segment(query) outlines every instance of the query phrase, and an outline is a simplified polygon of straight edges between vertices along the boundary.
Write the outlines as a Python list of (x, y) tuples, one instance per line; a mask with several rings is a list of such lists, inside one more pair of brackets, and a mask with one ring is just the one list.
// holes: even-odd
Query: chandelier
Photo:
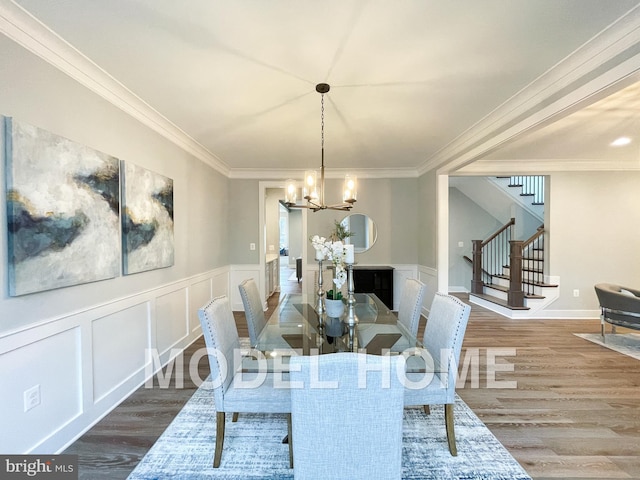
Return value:
[(305, 171), (302, 192), (303, 197), (308, 202), (305, 204), (296, 204), (297, 198), (297, 187), (294, 180), (287, 180), (285, 190), (285, 199), (284, 204), (289, 208), (307, 208), (315, 212), (328, 209), (334, 210), (349, 211), (353, 206), (356, 201), (357, 195), (357, 177), (349, 174), (345, 175), (342, 197), (342, 203), (329, 205), (325, 204), (324, 188), (325, 184), (324, 147), (324, 94), (330, 91), (330, 86), (325, 83), (316, 84), (316, 91), (321, 94), (321, 156), (320, 179), (316, 170)]

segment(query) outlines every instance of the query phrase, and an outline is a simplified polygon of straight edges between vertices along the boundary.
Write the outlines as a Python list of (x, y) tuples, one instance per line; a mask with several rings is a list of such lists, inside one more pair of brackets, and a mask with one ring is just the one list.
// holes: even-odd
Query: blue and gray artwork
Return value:
[(172, 266), (174, 262), (173, 215), (173, 180), (128, 162), (122, 162), (123, 182), (122, 244), (123, 254), (123, 270), (125, 274), (130, 274)]
[(119, 164), (118, 159), (54, 134), (11, 118), (5, 118), (5, 142), (7, 150), (7, 206), (9, 261), (9, 294), (15, 296), (116, 277), (120, 272), (119, 211)]

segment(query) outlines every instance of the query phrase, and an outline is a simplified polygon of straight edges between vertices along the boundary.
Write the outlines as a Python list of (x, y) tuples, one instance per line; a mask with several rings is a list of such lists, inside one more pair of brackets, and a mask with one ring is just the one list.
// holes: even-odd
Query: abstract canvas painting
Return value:
[(9, 295), (16, 296), (116, 277), (120, 271), (119, 211), (119, 162), (116, 158), (31, 125), (6, 117), (4, 122), (7, 169), (7, 209), (8, 231)]
[(125, 275), (172, 266), (174, 262), (173, 209), (173, 180), (129, 162), (121, 163), (123, 200), (122, 227), (123, 269)]

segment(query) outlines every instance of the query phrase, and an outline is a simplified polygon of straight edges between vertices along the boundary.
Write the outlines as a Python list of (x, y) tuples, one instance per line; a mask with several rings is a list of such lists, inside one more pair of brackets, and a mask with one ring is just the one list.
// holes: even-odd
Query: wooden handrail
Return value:
[(537, 231), (528, 239), (523, 242), (523, 247), (525, 248), (539, 237), (544, 234), (545, 230), (544, 229), (544, 225), (538, 227)]
[(502, 227), (486, 240), (481, 243), (482, 247), (486, 246), (489, 243), (508, 228), (515, 224), (515, 218), (511, 218), (509, 222)]

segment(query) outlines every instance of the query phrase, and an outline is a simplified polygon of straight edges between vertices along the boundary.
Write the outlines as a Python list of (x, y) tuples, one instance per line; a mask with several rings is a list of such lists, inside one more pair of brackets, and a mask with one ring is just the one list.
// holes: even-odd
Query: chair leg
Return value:
[(428, 405), (423, 405), (423, 409), (425, 413), (425, 415), (430, 415), (430, 406)]
[(454, 404), (445, 404), (445, 422), (448, 444), (450, 452), (452, 456), (457, 456), (457, 451), (455, 439), (454, 426)]
[(221, 456), (223, 447), (225, 427), (225, 412), (216, 412), (216, 442), (214, 458), (213, 467), (218, 468), (220, 464), (221, 460)]
[(290, 412), (288, 415), (287, 413), (288, 433), (288, 438), (289, 454), (290, 468), (294, 468), (293, 459), (293, 446), (292, 425), (292, 417)]
[(238, 418), (238, 412), (234, 412), (232, 416), (232, 422), (237, 422)]

